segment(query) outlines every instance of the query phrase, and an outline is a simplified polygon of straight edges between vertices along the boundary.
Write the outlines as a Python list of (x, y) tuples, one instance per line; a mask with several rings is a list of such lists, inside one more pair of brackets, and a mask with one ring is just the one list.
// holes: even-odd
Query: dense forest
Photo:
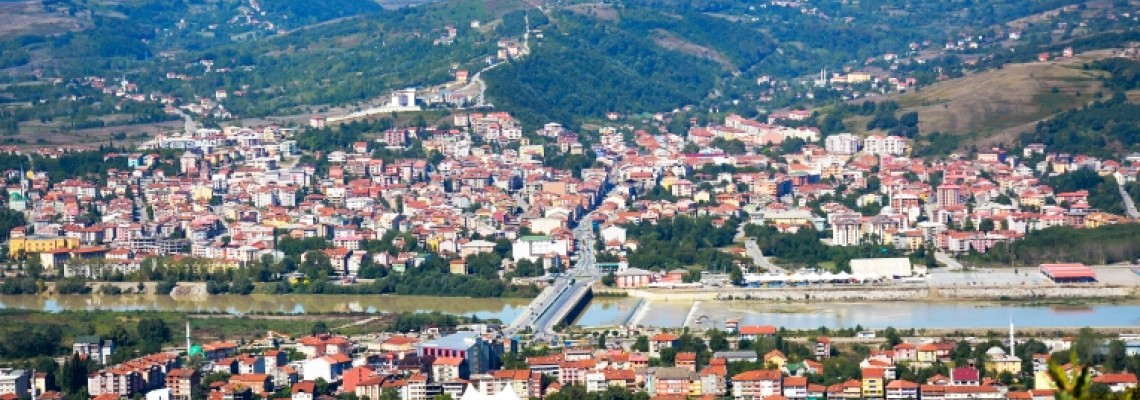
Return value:
[(622, 10), (619, 22), (620, 27), (647, 37), (660, 36), (662, 31), (725, 55), (738, 71), (745, 71), (764, 60), (776, 51), (776, 44), (759, 31), (738, 23), (734, 23), (686, 8), (682, 8), (667, 14), (647, 9), (634, 8)]
[(1128, 102), (1123, 92), (1115, 92), (1111, 98), (1058, 114), (1046, 121), (1038, 123), (1033, 131), (1022, 134), (1019, 140), (1023, 143), (1042, 143), (1048, 146), (1049, 151), (1107, 157), (1140, 149), (1140, 105)]
[(1140, 255), (1140, 243), (1136, 240), (1140, 235), (1140, 224), (1122, 224), (1105, 226), (1089, 229), (1079, 229), (1071, 227), (1053, 227), (1033, 232), (1008, 247), (1000, 243), (985, 254), (979, 257), (984, 260), (1009, 264), (1035, 266), (1042, 263), (1059, 262), (1077, 262), (1093, 265), (1099, 265), (1135, 261)]
[(301, 26), (338, 18), (381, 11), (380, 5), (372, 0), (338, 0), (334, 6), (324, 2), (317, 2), (309, 0), (272, 0), (260, 2), (264, 11), (273, 14), (284, 15), (291, 26)]
[(697, 265), (708, 271), (728, 271), (732, 264), (732, 256), (719, 248), (732, 244), (739, 221), (728, 220), (720, 227), (714, 226), (712, 217), (701, 217), (695, 218), (679, 216), (672, 219), (662, 219), (656, 224), (633, 224), (625, 226), (628, 238), (638, 242), (637, 249), (628, 255), (628, 262), (633, 267), (656, 270), (664, 270)]
[[(1097, 172), (1090, 169), (1081, 169), (1049, 178), (1044, 181), (1053, 187), (1057, 193), (1084, 190), (1089, 191), (1088, 202), (1091, 207), (1113, 214), (1124, 214), (1124, 207), (1116, 180), (1112, 175), (1100, 176)], [(1061, 206), (1068, 206), (1066, 203)]]
[(497, 107), (509, 110), (528, 126), (536, 126), (548, 121), (559, 121), (574, 125), (586, 117), (599, 118), (608, 111), (630, 114), (665, 110), (699, 102), (712, 90), (718, 67), (706, 61), (658, 47), (649, 39), (624, 30), (607, 27), (606, 23), (569, 13), (559, 13), (557, 31), (544, 33), (548, 39), (534, 46), (532, 55), (487, 72), (485, 78), (489, 85), (487, 96)]

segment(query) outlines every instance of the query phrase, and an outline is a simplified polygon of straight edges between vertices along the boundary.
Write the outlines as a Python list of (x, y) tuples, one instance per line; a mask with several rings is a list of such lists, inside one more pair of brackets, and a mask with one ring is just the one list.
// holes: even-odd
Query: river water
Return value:
[[(637, 311), (641, 298), (594, 298), (577, 322), (581, 326), (613, 325), (627, 323), (659, 327), (678, 327), (686, 324), (692, 328), (723, 327), (726, 319), (739, 319), (744, 324), (770, 324), (790, 329), (841, 328), (859, 325), (868, 328), (894, 327), (923, 329), (986, 328), (1000, 329), (1008, 326), (1011, 316), (1016, 326), (1041, 328), (1060, 327), (1140, 327), (1140, 303), (1069, 305), (1041, 305), (1001, 302), (900, 302), (777, 304), (745, 301), (649, 302)], [(148, 295), (122, 295), (106, 296), (94, 295), (0, 295), (0, 308), (32, 309), (53, 312), (64, 310), (144, 310), (227, 313), (232, 314), (268, 313), (427, 312), (431, 311), (511, 321), (523, 311), (528, 299), (485, 299), (403, 296), (311, 295), (217, 295), (188, 298)]]
[(628, 298), (624, 299), (596, 299), (578, 321), (580, 325), (590, 326), (629, 323), (660, 327), (675, 327), (686, 325), (694, 328), (723, 327), (726, 319), (739, 319), (742, 324), (763, 324), (784, 327), (789, 329), (846, 328), (858, 325), (868, 328), (884, 328), (889, 326), (922, 329), (989, 328), (1000, 329), (1008, 327), (1011, 319), (1017, 326), (1038, 328), (1089, 327), (1140, 327), (1140, 304), (1037, 305), (1002, 302), (897, 302), (778, 304), (740, 301), (736, 302), (717, 301), (649, 302), (640, 316), (631, 316), (641, 299)]

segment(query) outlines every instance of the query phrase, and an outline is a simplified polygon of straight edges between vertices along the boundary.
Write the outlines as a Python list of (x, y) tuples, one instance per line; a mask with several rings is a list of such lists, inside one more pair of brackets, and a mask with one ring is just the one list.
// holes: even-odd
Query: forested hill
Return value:
[(756, 103), (744, 103), (763, 89), (757, 80), (766, 77), (784, 80), (816, 76), (821, 69), (856, 68), (883, 54), (906, 53), (919, 44), (937, 43), (970, 30), (979, 30), (1071, 4), (1065, 0), (1040, 0), (1012, 3), (989, 0), (966, 2), (916, 2), (893, 0), (870, 2), (813, 2), (808, 6), (782, 6), (774, 3), (719, 0), (624, 0), (604, 2), (568, 1), (543, 3), (550, 24), (531, 24), (544, 31), (544, 39), (532, 42), (532, 55), (487, 73), (489, 99), (497, 107), (514, 111), (528, 124), (552, 120), (572, 124), (599, 118), (610, 111), (628, 115), (669, 110), (688, 105), (747, 115), (756, 112)]
[(646, 37), (603, 21), (567, 12), (555, 12), (555, 22), (547, 26), (546, 39), (532, 46), (532, 55), (488, 72), (485, 77), (489, 86), (487, 94), (496, 107), (509, 110), (530, 125), (552, 120), (574, 123), (581, 117), (599, 117), (607, 112), (636, 113), (666, 110), (701, 101), (713, 88), (720, 68), (714, 62), (659, 47)]
[(288, 24), (299, 26), (307, 25), (337, 18), (376, 12), (381, 9), (379, 4), (372, 0), (347, 0), (325, 1), (303, 0), (261, 0), (260, 5), (263, 10), (270, 14), (284, 15)]
[[(0, 76), (0, 99), (13, 106), (0, 117), (0, 129), (10, 137), (33, 131), (67, 130), (157, 122), (173, 118), (155, 101), (128, 102), (121, 106), (91, 82), (130, 82), (140, 92), (172, 100), (178, 106), (213, 97), (224, 111), (203, 118), (243, 118), (323, 112), (334, 106), (353, 110), (398, 88), (431, 86), (452, 81), (456, 70), (479, 71), (508, 41), (521, 43), (531, 52), (485, 74), (488, 100), (497, 108), (515, 113), (530, 127), (553, 120), (574, 127), (612, 111), (628, 115), (668, 111), (688, 105), (714, 112), (757, 116), (764, 110), (837, 100), (835, 92), (788, 89), (816, 76), (820, 70), (863, 69), (872, 58), (909, 53), (916, 46), (933, 48), (968, 31), (996, 36), (991, 27), (1074, 3), (1070, 0), (917, 2), (905, 0), (807, 2), (793, 7), (765, 1), (713, 0), (319, 0), (24, 0), (43, 7), (20, 18), (58, 22), (54, 29), (0, 30), (0, 68), (12, 73)], [(936, 55), (925, 66), (903, 65), (898, 73), (929, 81), (937, 77), (929, 66), (945, 62)], [(394, 3), (418, 5), (396, 9), (380, 7)], [(523, 41), (527, 21), (534, 31)]]

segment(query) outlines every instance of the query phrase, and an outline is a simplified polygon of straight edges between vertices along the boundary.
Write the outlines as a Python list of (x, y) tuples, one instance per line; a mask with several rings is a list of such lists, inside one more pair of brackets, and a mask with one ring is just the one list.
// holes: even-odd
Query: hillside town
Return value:
[[(604, 126), (597, 134), (573, 132), (554, 122), (528, 133), (506, 112), (448, 116), (445, 127), (400, 127), (378, 132), (373, 140), (354, 142), (342, 150), (300, 151), (295, 136), (306, 130), (331, 129), (323, 118), (314, 117), (308, 127), (278, 127), (199, 129), (190, 136), (161, 136), (127, 152), (103, 152), (103, 161), (122, 164), (96, 179), (76, 177), (53, 181), (45, 171), (8, 170), (8, 208), (25, 214), (27, 223), (9, 231), (8, 256), (14, 260), (36, 259), (47, 271), (94, 279), (139, 271), (148, 258), (173, 258), (214, 270), (239, 268), (263, 259), (282, 260), (279, 237), (318, 240), (336, 278), (355, 279), (363, 263), (398, 272), (420, 265), (432, 253), (454, 261), (509, 248), (493, 275), (504, 276), (525, 259), (555, 273), (567, 269), (584, 243), (577, 243), (571, 229), (586, 222), (602, 233), (604, 251), (620, 262), (639, 243), (624, 233), (629, 224), (651, 224), (678, 216), (710, 217), (717, 227), (731, 220), (772, 227), (785, 234), (805, 229), (831, 233), (824, 241), (831, 246), (884, 245), (905, 253), (927, 249), (952, 255), (983, 254), (998, 246), (1007, 246), (1033, 232), (1055, 226), (1090, 228), (1131, 222), (1136, 215), (1130, 199), (1124, 194), (1125, 215), (1109, 213), (1091, 206), (1089, 190), (1059, 191), (1045, 182), (1070, 174), (1091, 173), (1123, 184), (1137, 181), (1139, 155), (1118, 160), (1049, 152), (1045, 146), (1032, 144), (1021, 150), (985, 149), (970, 159), (955, 157), (933, 162), (907, 157), (908, 141), (899, 137), (836, 135), (821, 138), (817, 128), (781, 126), (804, 116), (800, 112), (778, 113), (763, 122), (730, 115), (724, 121), (678, 133), (650, 134), (643, 130)], [(547, 165), (555, 158), (593, 161), (568, 170)], [(407, 251), (369, 251), (367, 243), (384, 239)], [(43, 158), (62, 158), (73, 149), (29, 150)], [(772, 272), (747, 262), (740, 249), (736, 264), (750, 273)], [(379, 157), (412, 149), (432, 158)], [(472, 273), (459, 260), (450, 271), (460, 275)], [(619, 271), (640, 266), (621, 262)], [(654, 116), (663, 125), (668, 115)], [(29, 152), (10, 148), (9, 154)]]
[[(798, 280), (849, 285), (919, 279), (930, 266), (914, 265), (905, 255), (923, 251), (947, 256), (983, 254), (1050, 227), (1094, 228), (1132, 222), (1131, 217), (1098, 210), (1088, 190), (1064, 192), (1045, 184), (1076, 173), (1134, 183), (1140, 156), (1117, 160), (1049, 152), (1042, 144), (1016, 151), (999, 148), (933, 162), (909, 157), (910, 141), (896, 136), (821, 135), (819, 129), (795, 124), (807, 114), (790, 110), (759, 121), (732, 115), (685, 132), (655, 134), (621, 125), (579, 133), (552, 122), (529, 132), (507, 112), (453, 114), (431, 126), (398, 126), (345, 144), (313, 147), (314, 133), (325, 136), (355, 128), (314, 116), (307, 126), (224, 127), (155, 138), (129, 150), (101, 149), (98, 154), (108, 167), (98, 179), (33, 168), (7, 171), (7, 210), (25, 215), (27, 223), (9, 231), (7, 259), (55, 278), (114, 282), (133, 275), (169, 281), (174, 294), (198, 272), (215, 277), (270, 266), (257, 280), (296, 289), (320, 281), (351, 289), (385, 277), (413, 276), (433, 267), (462, 282), (498, 281), (508, 286), (546, 288), (515, 321), (346, 336), (323, 331), (295, 339), (274, 333), (251, 341), (193, 344), (188, 325), (185, 346), (116, 358), (114, 339), (77, 336), (72, 353), (96, 365), (86, 377), (86, 395), (98, 400), (143, 397), (156, 400), (287, 398), (296, 399), (465, 399), (580, 398), (589, 394), (659, 399), (1055, 399), (1059, 387), (1049, 359), (1091, 346), (1138, 354), (1140, 343), (1127, 334), (1115, 339), (1035, 338), (987, 338), (852, 331), (850, 336), (788, 335), (777, 326), (742, 325), (738, 319), (724, 319), (724, 331), (706, 326), (693, 331), (625, 324), (599, 331), (565, 330), (584, 287), (609, 286), (617, 290), (688, 288), (726, 284), (764, 292)], [(853, 259), (848, 265), (804, 269), (752, 255), (749, 245), (719, 249), (744, 276), (716, 282), (637, 263), (638, 229), (687, 217), (744, 236), (759, 226), (781, 236), (817, 231), (824, 246), (842, 248), (872, 244), (904, 257)], [(44, 372), (6, 368), (0, 386), (4, 399), (63, 398)], [(1067, 356), (1053, 366), (1071, 374), (1090, 374), (1099, 391), (1123, 392), (1137, 386), (1136, 376), (1116, 362), (1087, 368)], [(1060, 285), (1097, 282), (1097, 272), (1080, 264), (1043, 264), (1039, 273)], [(9, 155), (46, 162), (93, 151), (62, 149), (7, 149)], [(672, 116), (660, 113), (649, 120), (661, 130)], [(1135, 212), (1124, 193), (1115, 198)]]

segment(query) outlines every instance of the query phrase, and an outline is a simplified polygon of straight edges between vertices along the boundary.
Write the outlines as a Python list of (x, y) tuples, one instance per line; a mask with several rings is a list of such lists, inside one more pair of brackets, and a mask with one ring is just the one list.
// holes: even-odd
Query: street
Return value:
[(548, 340), (554, 333), (553, 328), (561, 322), (556, 320), (567, 307), (573, 306), (570, 302), (580, 290), (591, 287), (602, 276), (601, 271), (596, 268), (594, 251), (593, 210), (581, 216), (573, 232), (575, 239), (578, 259), (571, 267), (562, 273), (528, 305), (526, 309), (507, 329), (509, 334), (527, 327), (532, 328), (535, 341)]
[(945, 265), (948, 270), (963, 270), (964, 266), (956, 260), (947, 254), (942, 252), (936, 252), (935, 257), (936, 261)]
[(1122, 198), (1123, 203), (1125, 207), (1125, 211), (1128, 217), (1135, 219), (1140, 219), (1140, 212), (1138, 212), (1136, 208), (1133, 200), (1122, 185), (1118, 185), (1118, 189)]
[(787, 274), (786, 270), (771, 263), (770, 261), (762, 252), (758, 247), (754, 239), (750, 238), (745, 240), (745, 248), (748, 255), (754, 260), (754, 264), (758, 267), (766, 270), (770, 273), (777, 274)]

